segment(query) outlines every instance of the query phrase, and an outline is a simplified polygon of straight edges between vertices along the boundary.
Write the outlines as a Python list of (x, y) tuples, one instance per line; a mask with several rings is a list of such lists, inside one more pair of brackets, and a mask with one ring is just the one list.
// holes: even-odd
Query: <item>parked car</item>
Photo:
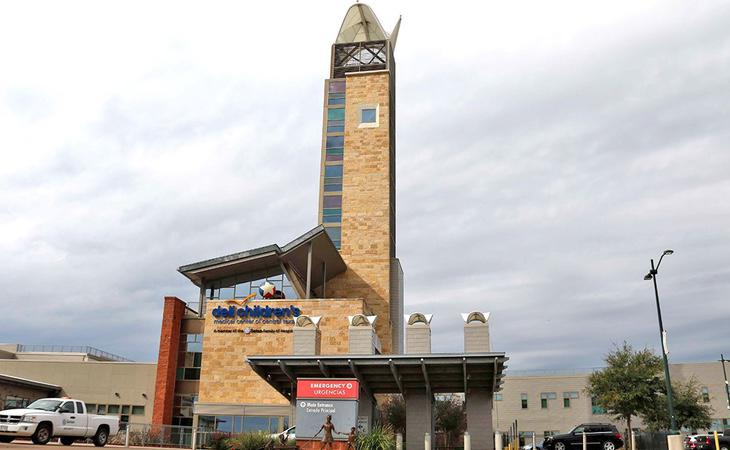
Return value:
[(293, 426), (279, 433), (275, 433), (270, 435), (270, 439), (271, 438), (278, 442), (282, 442), (283, 443), (290, 439), (295, 439), (296, 437), (295, 432), (296, 426)]
[(624, 443), (621, 435), (615, 426), (611, 424), (599, 423), (589, 423), (579, 425), (568, 433), (550, 436), (545, 439), (542, 446), (544, 450), (582, 450), (583, 434), (585, 431), (587, 442), (587, 447), (592, 450), (616, 450), (623, 447)]
[(112, 416), (88, 414), (85, 403), (79, 400), (63, 398), (44, 398), (36, 401), (24, 408), (0, 411), (0, 443), (8, 443), (19, 437), (30, 437), (34, 444), (45, 445), (54, 437), (60, 437), (62, 445), (71, 445), (77, 440), (91, 438), (95, 446), (102, 447), (108, 442), (109, 437), (117, 433), (119, 429), (119, 417)]
[[(685, 448), (689, 450), (716, 450), (714, 436), (714, 434), (697, 434), (699, 435), (688, 436), (685, 440)], [(730, 437), (722, 434), (718, 434), (718, 442), (721, 450), (730, 450)]]

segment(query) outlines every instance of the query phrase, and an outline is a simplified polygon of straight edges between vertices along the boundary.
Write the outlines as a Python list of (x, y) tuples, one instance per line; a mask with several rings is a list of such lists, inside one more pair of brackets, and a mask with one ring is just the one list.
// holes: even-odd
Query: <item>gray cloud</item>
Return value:
[[(642, 280), (650, 261), (668, 246), (677, 252), (662, 264), (659, 284), (672, 361), (714, 360), (729, 336), (721, 324), (728, 318), (730, 208), (725, 200), (730, 194), (727, 72), (730, 59), (729, 7), (719, 2), (698, 6), (667, 2), (637, 8), (631, 3), (588, 7), (582, 4), (532, 5), (539, 20), (512, 5), (462, 5), (444, 10), (421, 3), (372, 4), (387, 28), (401, 12), (405, 21), (398, 43), (398, 251), (406, 276), (406, 310), (434, 312), (434, 350), (461, 350), (461, 311), (491, 310), (493, 349), (508, 352), (514, 369), (598, 366), (613, 342), (659, 347), (652, 285)], [(70, 34), (46, 48), (41, 41), (27, 40), (24, 51), (38, 53), (41, 66), (23, 67), (23, 52), (10, 53), (12, 70), (0, 77), (0, 119), (8, 128), (0, 137), (0, 284), (6, 295), (0, 329), (0, 341), (36, 343), (90, 344), (140, 360), (155, 360), (163, 295), (195, 300), (197, 290), (174, 270), (183, 264), (291, 238), (316, 224), (322, 80), (326, 75), (331, 41), (347, 5), (319, 10), (303, 26), (301, 4), (291, 3), (291, 16), (267, 9), (237, 11), (242, 5), (220, 4), (203, 13), (180, 7), (178, 23), (142, 24), (133, 39), (117, 41), (117, 26), (102, 14), (98, 44)], [(267, 22), (278, 13), (284, 33), (268, 33), (265, 45), (257, 45)], [(67, 44), (69, 63), (54, 72), (54, 47)], [(109, 49), (88, 62), (83, 53), (96, 44)], [(149, 17), (165, 17), (166, 11), (152, 10)], [(137, 15), (140, 4), (120, 14)], [(236, 16), (245, 18), (247, 26), (233, 24)]]

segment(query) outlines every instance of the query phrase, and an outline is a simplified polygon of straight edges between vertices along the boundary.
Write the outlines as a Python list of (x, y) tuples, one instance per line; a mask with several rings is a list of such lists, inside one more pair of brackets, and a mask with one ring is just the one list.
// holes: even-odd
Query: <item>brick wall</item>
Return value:
[(176, 373), (182, 320), (185, 312), (185, 303), (177, 297), (165, 297), (164, 302), (156, 379), (154, 408), (152, 420), (152, 424), (171, 424), (172, 420)]
[[(245, 360), (246, 356), (265, 355), (289, 355), (293, 353), (293, 325), (277, 324), (216, 324), (210, 312), (218, 306), (228, 307), (228, 302), (208, 302), (203, 343), (203, 354), (199, 398), (200, 403), (235, 403), (281, 405), (288, 405), (288, 401), (250, 369)], [(370, 314), (362, 299), (288, 299), (260, 301), (254, 304), (276, 307), (288, 307), (291, 303), (300, 308), (303, 314), (323, 317), (319, 323), (321, 355), (347, 354), (348, 350), (348, 315), (363, 314)]]

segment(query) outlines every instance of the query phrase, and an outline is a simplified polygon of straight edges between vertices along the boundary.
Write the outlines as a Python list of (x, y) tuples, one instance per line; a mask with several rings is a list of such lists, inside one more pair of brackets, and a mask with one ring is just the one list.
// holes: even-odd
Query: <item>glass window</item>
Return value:
[(329, 165), (325, 166), (325, 177), (336, 177), (341, 178), (343, 174), (343, 166), (341, 165)]
[(503, 394), (501, 393), (495, 393), (494, 396), (494, 400), (497, 401), (502, 401), (503, 399)]
[(336, 209), (342, 207), (342, 195), (325, 195), (323, 198), (323, 204), (324, 208), (329, 209)]
[(131, 411), (132, 415), (144, 415), (145, 413), (145, 406), (132, 406)]
[(233, 420), (232, 416), (216, 416), (215, 427), (216, 431), (230, 433), (233, 431)]
[(76, 409), (77, 413), (82, 414), (84, 413), (84, 410), (82, 402), (76, 402)]
[(564, 408), (569, 408), (570, 406), (570, 398), (563, 398)]
[(120, 422), (123, 423), (129, 423), (129, 416), (127, 415), (122, 414), (120, 417)]
[(205, 415), (200, 415), (199, 418), (198, 422), (198, 426), (199, 430), (207, 430), (209, 431), (214, 429), (215, 420), (215, 416)]
[(120, 408), (120, 406), (118, 405), (109, 405), (108, 408), (108, 414), (119, 414)]
[(344, 115), (345, 109), (343, 108), (329, 108), (327, 112), (327, 115), (328, 121), (333, 120), (344, 120)]
[(328, 125), (327, 128), (327, 133), (335, 133), (344, 132), (344, 125)]
[(377, 112), (376, 108), (364, 108), (362, 109), (361, 110), (361, 123), (376, 123), (377, 121)]
[(325, 184), (324, 187), (324, 191), (327, 192), (338, 192), (342, 191), (342, 185), (341, 183), (339, 184)]
[(341, 228), (339, 227), (326, 227), (325, 229), (328, 234), (332, 240), (332, 241), (336, 243), (340, 241), (341, 239)]
[(129, 414), (130, 412), (130, 406), (128, 405), (123, 405), (121, 409), (121, 413), (124, 414)]
[(336, 148), (343, 148), (344, 144), (344, 136), (327, 136), (326, 139), (326, 147), (327, 149)]
[(185, 368), (184, 371), (184, 379), (189, 380), (199, 380), (200, 378), (200, 369), (196, 368)]
[(333, 215), (331, 216), (323, 216), (323, 223), (341, 223), (342, 221), (341, 216), (339, 215)]
[(332, 96), (328, 98), (328, 105), (344, 105), (345, 103), (345, 98), (343, 97), (332, 97)]
[(286, 299), (294, 299), (298, 298), (298, 294), (295, 289), (291, 286), (284, 286), (283, 293)]
[(541, 408), (543, 409), (547, 409), (548, 405), (547, 400), (546, 398), (541, 398)]
[(244, 416), (244, 425), (243, 432), (269, 431), (269, 416)]
[(238, 433), (242, 432), (243, 426), (243, 416), (234, 416), (234, 422), (233, 426), (234, 432)]
[(87, 410), (87, 414), (95, 414), (96, 412), (96, 404), (88, 404), (87, 402), (86, 406)]
[(345, 91), (345, 81), (343, 80), (331, 80), (329, 83), (329, 93), (344, 93)]
[(521, 396), (521, 408), (523, 409), (527, 409), (528, 407), (528, 397), (526, 393), (522, 393)]
[(329, 162), (342, 161), (343, 161), (343, 155), (341, 154), (327, 154), (325, 157), (325, 161)]
[(106, 413), (106, 405), (98, 405), (97, 408), (97, 414), (101, 415), (105, 415)]
[(279, 417), (270, 417), (270, 421), (269, 430), (270, 433), (276, 433), (280, 431), (279, 426)]

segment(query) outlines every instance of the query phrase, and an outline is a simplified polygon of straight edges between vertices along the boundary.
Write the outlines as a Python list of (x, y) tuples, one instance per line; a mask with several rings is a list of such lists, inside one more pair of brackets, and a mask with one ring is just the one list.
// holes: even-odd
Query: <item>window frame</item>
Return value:
[[(379, 108), (379, 104), (366, 104), (358, 106), (358, 128), (375, 128), (379, 127), (379, 119), (380, 113)], [(374, 110), (375, 114), (375, 122), (363, 122), (363, 114), (365, 110)]]

